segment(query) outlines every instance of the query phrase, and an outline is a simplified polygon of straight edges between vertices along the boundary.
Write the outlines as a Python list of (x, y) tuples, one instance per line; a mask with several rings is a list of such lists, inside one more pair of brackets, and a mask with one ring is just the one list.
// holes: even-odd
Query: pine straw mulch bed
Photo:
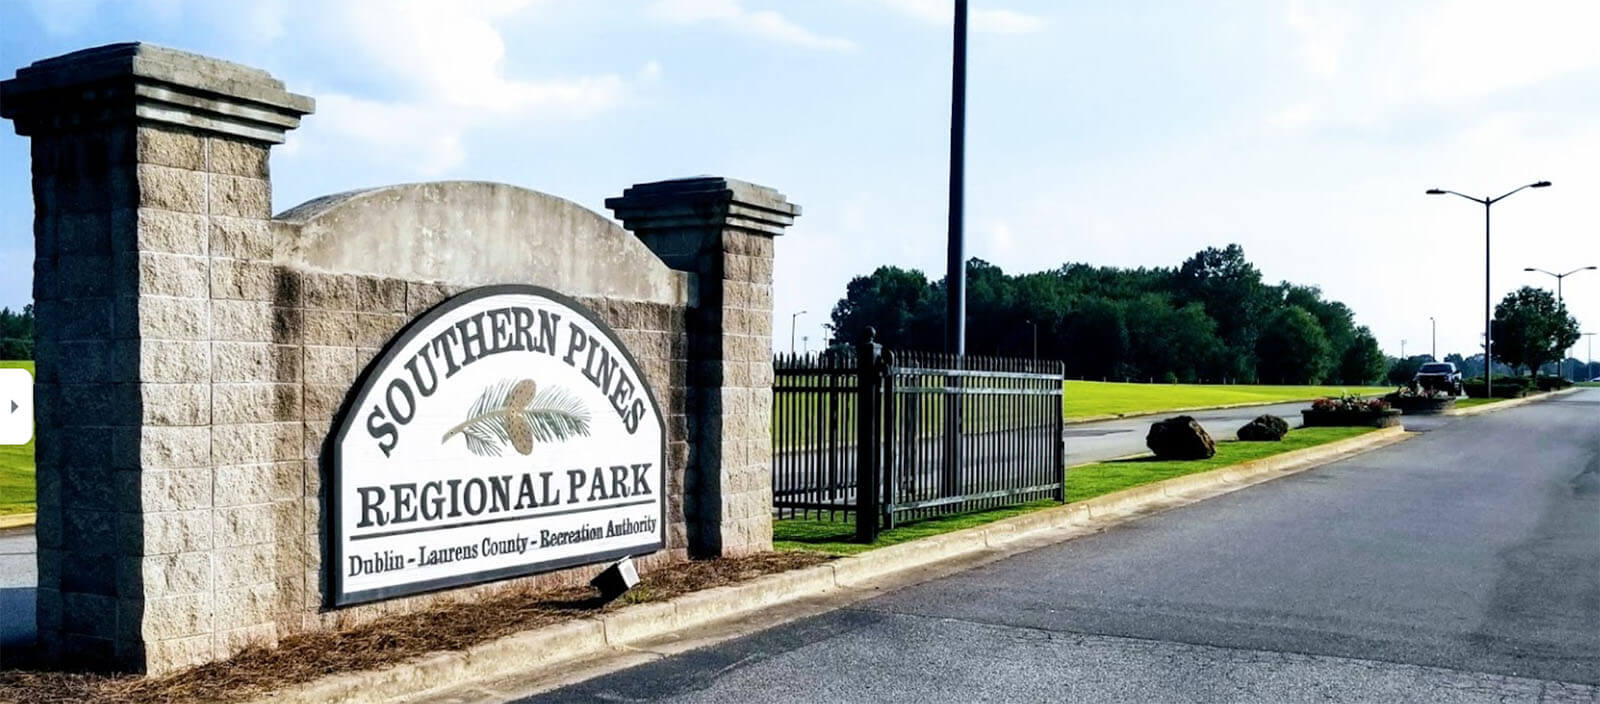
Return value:
[(618, 601), (600, 605), (591, 587), (577, 587), (549, 590), (512, 589), (477, 600), (443, 604), (424, 611), (382, 618), (364, 625), (339, 630), (301, 634), (282, 639), (277, 649), (251, 648), (226, 661), (211, 663), (161, 677), (72, 673), (38, 670), (0, 669), (0, 701), (22, 704), (171, 704), (181, 702), (235, 702), (260, 697), (284, 687), (311, 681), (327, 675), (373, 669), (441, 651), (457, 650), (525, 630), (615, 610), (629, 604), (661, 601), (689, 592), (746, 581), (763, 575), (817, 565), (834, 557), (803, 551), (785, 551), (735, 558), (686, 562), (642, 574), (640, 584)]

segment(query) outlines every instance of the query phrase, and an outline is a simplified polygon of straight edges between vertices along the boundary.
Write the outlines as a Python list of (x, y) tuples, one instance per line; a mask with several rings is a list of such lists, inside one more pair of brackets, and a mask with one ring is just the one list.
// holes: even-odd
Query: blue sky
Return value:
[[(1482, 209), (1460, 199), (1423, 196), (1432, 185), (1491, 196), (1532, 180), (1551, 179), (1555, 188), (1522, 193), (1495, 208), (1494, 299), (1522, 284), (1548, 285), (1524, 266), (1562, 271), (1600, 261), (1595, 202), (1600, 186), (1600, 47), (1589, 34), (1600, 22), (1600, 6), (1585, 2), (1295, 2), (1252, 0), (1086, 3), (975, 0), (969, 64), (968, 252), (1015, 272), (1054, 268), (1067, 260), (1125, 266), (1172, 266), (1203, 246), (1239, 242), (1269, 280), (1315, 284), (1352, 306), (1390, 353), (1426, 351), (1430, 316), (1438, 317), (1440, 353), (1475, 348), (1482, 325)], [(0, 72), (87, 46), (138, 39), (259, 66), (318, 101), (318, 110), (273, 153), (275, 210), (332, 192), (389, 183), (450, 179), (500, 180), (569, 198), (596, 210), (631, 183), (698, 174), (726, 175), (777, 187), (806, 210), (776, 250), (775, 337), (786, 347), (790, 314), (803, 309), (799, 333), (817, 344), (827, 315), (849, 278), (888, 263), (943, 274), (950, 3), (938, 0), (617, 0), (613, 2), (316, 0), (8, 0), (0, 3)], [(0, 137), (0, 306), (29, 301), (32, 246), (27, 142), (7, 129)], [(1568, 304), (1588, 328), (1600, 329), (1600, 271), (1567, 281)]]

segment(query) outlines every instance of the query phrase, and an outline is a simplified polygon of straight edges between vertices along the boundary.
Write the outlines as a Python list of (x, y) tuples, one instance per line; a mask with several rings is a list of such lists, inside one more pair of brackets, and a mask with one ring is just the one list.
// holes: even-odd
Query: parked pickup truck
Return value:
[(1444, 362), (1423, 363), (1413, 378), (1413, 384), (1418, 388), (1424, 390), (1437, 390), (1446, 391), (1453, 395), (1459, 396), (1462, 392), (1462, 378), (1454, 363)]

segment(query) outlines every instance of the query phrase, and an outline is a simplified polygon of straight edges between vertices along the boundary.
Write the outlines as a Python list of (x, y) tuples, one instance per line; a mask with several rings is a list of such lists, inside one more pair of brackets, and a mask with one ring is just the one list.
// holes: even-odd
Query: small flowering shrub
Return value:
[(1344, 394), (1337, 397), (1328, 397), (1315, 400), (1312, 405), (1312, 410), (1320, 412), (1379, 412), (1389, 409), (1389, 403), (1382, 398), (1364, 399), (1351, 394)]
[(1454, 398), (1454, 396), (1441, 389), (1436, 388), (1420, 389), (1414, 386), (1406, 386), (1383, 397), (1392, 400), (1405, 400), (1416, 399), (1439, 400)]

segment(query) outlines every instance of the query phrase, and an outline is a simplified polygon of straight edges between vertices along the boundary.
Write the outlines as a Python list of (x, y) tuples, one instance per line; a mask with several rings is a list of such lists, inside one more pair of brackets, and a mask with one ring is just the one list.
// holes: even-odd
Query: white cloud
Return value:
[(985, 231), (987, 238), (988, 251), (996, 256), (1009, 257), (1015, 252), (1016, 238), (1010, 226), (1005, 221), (993, 221), (986, 226)]
[(659, 0), (649, 8), (650, 14), (658, 19), (679, 24), (714, 23), (730, 31), (780, 43), (825, 51), (854, 51), (856, 44), (848, 39), (820, 35), (795, 23), (774, 10), (747, 10), (739, 0)]
[(28, 5), (31, 12), (49, 35), (66, 35), (78, 31), (94, 17), (98, 0), (28, 0)]
[[(624, 102), (631, 86), (617, 73), (540, 78), (518, 75), (506, 66), (507, 45), (502, 28), (533, 13), (542, 3), (535, 0), (324, 0), (314, 3), (291, 0), (264, 0), (241, 4), (196, 0), (139, 0), (130, 11), (153, 17), (157, 23), (178, 23), (209, 32), (236, 49), (228, 58), (271, 67), (295, 90), (315, 94), (319, 106), (292, 139), (305, 148), (278, 152), (288, 157), (327, 150), (355, 154), (426, 177), (443, 175), (467, 160), (464, 142), (472, 130), (501, 124), (580, 120), (615, 108)], [(46, 27), (74, 25), (82, 13), (126, 8), (108, 0), (99, 2), (36, 2), (34, 9)], [(641, 77), (659, 76), (660, 66), (653, 61)]]
[(1554, 0), (1511, 7), (1485, 0), (1439, 0), (1426, 4), (1337, 4), (1304, 0), (1290, 4), (1282, 17), (1295, 41), (1293, 49), (1307, 78), (1289, 104), (1267, 115), (1267, 125), (1278, 128), (1371, 127), (1417, 111), (1454, 109), (1567, 74), (1600, 68), (1600, 43), (1593, 42), (1591, 28), (1600, 24), (1600, 5), (1584, 0)]
[(1351, 23), (1351, 17), (1342, 9), (1323, 4), (1314, 5), (1304, 0), (1296, 0), (1289, 5), (1286, 22), (1300, 38), (1299, 53), (1302, 64), (1311, 73), (1322, 76), (1332, 76), (1338, 73)]
[[(968, 20), (970, 29), (975, 32), (997, 34), (1024, 34), (1038, 31), (1046, 24), (1041, 17), (1012, 10), (993, 8), (969, 8)], [(947, 0), (878, 0), (882, 5), (903, 15), (930, 24), (949, 26), (953, 21), (953, 5)]]

